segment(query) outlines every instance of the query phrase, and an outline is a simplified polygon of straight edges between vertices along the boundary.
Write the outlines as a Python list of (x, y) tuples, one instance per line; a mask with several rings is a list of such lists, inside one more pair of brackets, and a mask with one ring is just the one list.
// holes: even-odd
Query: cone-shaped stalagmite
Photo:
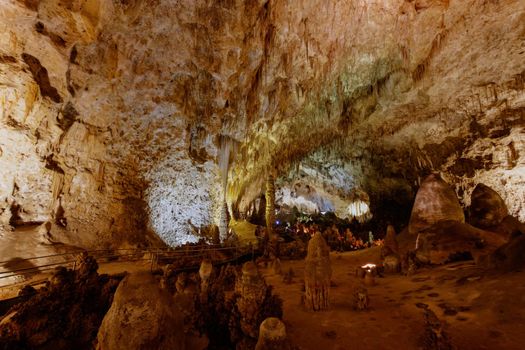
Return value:
[(417, 193), (411, 215), (409, 225), (409, 233), (416, 234), (442, 220), (448, 220), (461, 222), (465, 222), (464, 214), (455, 193), (443, 179), (437, 174), (432, 174), (425, 179), (421, 185)]
[(331, 275), (331, 267), (329, 255), (329, 247), (319, 231), (313, 235), (308, 244), (307, 255), (305, 262), (305, 297), (306, 305), (310, 310), (317, 311), (328, 308), (329, 302), (329, 291)]
[(398, 242), (397, 242), (395, 229), (392, 225), (388, 225), (386, 232), (386, 237), (385, 235), (384, 243), (382, 247), (381, 254), (383, 258), (392, 254), (398, 254), (399, 252)]

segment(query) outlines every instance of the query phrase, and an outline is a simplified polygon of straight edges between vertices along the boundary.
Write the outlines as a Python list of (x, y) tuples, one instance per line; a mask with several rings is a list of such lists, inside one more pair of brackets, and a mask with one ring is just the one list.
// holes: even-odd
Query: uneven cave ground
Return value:
[[(35, 289), (28, 285), (19, 291), (15, 304), (4, 307), (0, 327), (2, 349), (121, 349), (261, 349), (259, 325), (270, 316), (283, 321), (287, 339), (271, 349), (521, 349), (525, 301), (523, 297), (525, 289), (524, 227), (496, 205), (488, 206), (478, 218), (492, 221), (499, 210), (504, 217), (496, 233), (479, 229), (461, 221), (458, 201), (438, 176), (428, 176), (416, 197), (408, 226), (397, 235), (390, 224), (384, 237), (377, 245), (347, 252), (339, 242), (331, 240), (334, 216), (323, 219), (327, 229), (323, 234), (317, 233), (315, 240), (299, 232), (305, 241), (277, 241), (268, 244), (268, 249), (279, 254), (280, 259), (260, 253), (252, 246), (245, 247), (244, 254), (228, 257), (227, 245), (194, 244), (182, 248), (190, 254), (155, 263), (136, 253), (135, 259), (103, 258), (99, 264), (85, 252), (73, 251), (76, 258), (74, 269), (58, 267), (51, 274), (40, 271), (26, 277), (25, 281), (40, 280)], [(305, 302), (305, 281), (312, 276), (305, 274), (309, 259), (320, 254), (315, 246), (325, 244), (330, 267), (328, 306), (319, 311), (312, 311)], [(358, 272), (371, 263), (376, 266), (372, 284)], [(395, 251), (399, 257), (397, 270), (387, 271), (387, 259)], [(366, 308), (360, 309), (356, 303), (356, 292), (364, 289), (367, 296)], [(492, 191), (480, 186), (483, 192), (474, 195), (497, 199)], [(427, 225), (419, 235), (413, 235), (408, 230)], [(495, 236), (506, 243), (489, 248)], [(204, 262), (194, 249), (208, 251)], [(98, 275), (97, 269), (111, 271), (112, 275)], [(230, 263), (216, 263), (218, 254)], [(435, 200), (435, 206), (429, 209), (427, 203)], [(327, 270), (322, 268), (315, 273), (325, 274)], [(438, 221), (430, 225), (429, 217)], [(442, 231), (452, 231), (453, 237)]]
[(218, 350), (377, 349), (523, 349), (525, 238), (525, 0), (0, 0), (0, 349), (214, 349)]

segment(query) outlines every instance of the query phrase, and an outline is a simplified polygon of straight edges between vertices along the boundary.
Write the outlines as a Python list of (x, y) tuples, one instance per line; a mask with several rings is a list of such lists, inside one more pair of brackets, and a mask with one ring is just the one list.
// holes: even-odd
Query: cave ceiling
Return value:
[(512, 214), (525, 221), (525, 1), (439, 0), (303, 0), (215, 1), (193, 0), (5, 0), (0, 5), (0, 218), (8, 222), (13, 202), (20, 207), (19, 220), (29, 223), (68, 218), (62, 234), (80, 245), (90, 246), (110, 242), (142, 241), (145, 232), (153, 232), (172, 245), (188, 240), (198, 228), (218, 221), (223, 200), (242, 209), (261, 194), (268, 174), (279, 177), (282, 183), (292, 183), (299, 167), (317, 169), (324, 179), (305, 181), (336, 197), (348, 198), (356, 191), (365, 191), (373, 202), (389, 197), (410, 200), (425, 174), (439, 172), (454, 187), (464, 205), (469, 205), (469, 194), (480, 181), (500, 192)]

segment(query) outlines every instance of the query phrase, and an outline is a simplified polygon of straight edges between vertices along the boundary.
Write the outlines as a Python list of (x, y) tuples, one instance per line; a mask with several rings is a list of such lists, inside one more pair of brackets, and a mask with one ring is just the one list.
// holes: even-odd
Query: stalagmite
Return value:
[(331, 267), (329, 255), (329, 247), (319, 231), (313, 235), (308, 244), (307, 255), (305, 262), (305, 299), (307, 307), (311, 310), (316, 311), (327, 309), (329, 305), (329, 292), (331, 276)]
[(414, 235), (430, 227), (440, 221), (445, 220), (449, 220), (463, 223), (465, 220), (463, 210), (460, 205), (456, 194), (448, 184), (437, 174), (432, 174), (425, 179), (421, 185), (417, 193), (409, 222), (409, 232)]
[(283, 322), (277, 318), (271, 317), (266, 319), (261, 323), (259, 331), (259, 336), (257, 344), (254, 350), (290, 350), (291, 346), (287, 339), (286, 332), (286, 328)]
[(258, 311), (264, 301), (267, 288), (264, 280), (257, 269), (256, 265), (251, 261), (244, 264), (242, 268), (242, 273), (237, 280), (235, 286), (235, 290), (240, 296), (237, 300), (237, 307), (241, 316), (240, 325), (243, 333), (252, 338), (256, 338), (258, 329), (257, 319), (258, 315)]
[(207, 298), (207, 294), (209, 286), (209, 282), (211, 275), (213, 271), (213, 266), (211, 262), (211, 261), (205, 259), (201, 263), (199, 271), (199, 275), (201, 280), (201, 300), (206, 300)]
[(354, 309), (357, 310), (362, 311), (368, 309), (369, 303), (369, 298), (368, 291), (365, 287), (361, 286), (359, 286), (354, 292), (353, 298)]

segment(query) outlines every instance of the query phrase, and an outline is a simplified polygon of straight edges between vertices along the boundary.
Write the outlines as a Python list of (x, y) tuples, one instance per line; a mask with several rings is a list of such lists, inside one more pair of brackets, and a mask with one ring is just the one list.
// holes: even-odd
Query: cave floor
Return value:
[(424, 269), (409, 277), (400, 275), (387, 275), (383, 278), (376, 278), (377, 285), (368, 288), (370, 300), (370, 310), (357, 312), (353, 308), (353, 290), (362, 283), (355, 275), (355, 268), (366, 263), (377, 263), (379, 259), (379, 247), (355, 252), (331, 253), (333, 287), (330, 291), (331, 306), (329, 310), (320, 312), (308, 312), (301, 304), (301, 292), (304, 261), (282, 261), (282, 272), (292, 268), (296, 276), (291, 284), (287, 284), (269, 268), (261, 269), (264, 276), (284, 302), (284, 319), (291, 341), (302, 349), (418, 349), (418, 340), (424, 329), (423, 309), (416, 306), (417, 302), (427, 304), (436, 314), (440, 320), (446, 320), (446, 329), (458, 349), (523, 349), (525, 322), (525, 271), (502, 274), (488, 274), (475, 267), (472, 262), (460, 262), (429, 269)]

